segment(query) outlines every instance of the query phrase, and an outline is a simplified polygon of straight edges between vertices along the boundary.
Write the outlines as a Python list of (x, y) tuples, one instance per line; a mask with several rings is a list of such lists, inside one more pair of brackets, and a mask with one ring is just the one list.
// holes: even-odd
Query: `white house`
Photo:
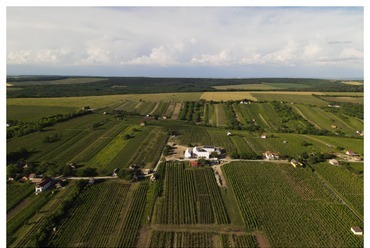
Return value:
[(189, 148), (185, 150), (184, 157), (187, 158), (191, 158), (193, 154), (191, 150), (191, 148), (190, 150)]
[(351, 231), (356, 235), (363, 235), (363, 232), (361, 228), (357, 226), (353, 226), (352, 228), (351, 226)]
[(209, 152), (204, 149), (200, 148), (196, 146), (193, 149), (193, 154), (197, 155), (198, 158), (202, 158), (200, 157), (204, 158), (209, 159), (210, 152)]
[(210, 146), (203, 146), (203, 149), (210, 153), (215, 152), (217, 152), (218, 155), (222, 154), (221, 153), (220, 149), (216, 147)]
[(279, 157), (277, 153), (269, 152), (271, 151), (265, 151), (267, 152), (263, 153), (263, 157), (268, 160), (275, 160), (279, 159)]
[(227, 136), (232, 136), (232, 133), (231, 132), (227, 132)]
[(40, 183), (36, 185), (35, 190), (36, 193), (39, 193), (40, 191), (40, 193), (45, 190), (49, 187), (50, 187), (51, 183), (52, 183), (52, 179), (50, 178), (48, 179), (46, 179), (41, 182)]

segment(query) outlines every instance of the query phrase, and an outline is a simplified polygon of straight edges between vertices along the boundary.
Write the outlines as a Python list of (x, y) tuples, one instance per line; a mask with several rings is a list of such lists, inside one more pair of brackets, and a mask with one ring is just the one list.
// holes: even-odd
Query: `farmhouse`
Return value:
[(263, 153), (263, 157), (268, 160), (275, 160), (279, 159), (279, 157), (277, 153), (269, 152), (271, 151), (265, 151), (267, 152)]
[(347, 153), (345, 154), (352, 156), (356, 156), (357, 154), (351, 150), (349, 150), (345, 152)]
[(193, 152), (192, 150), (193, 154), (194, 154), (199, 158), (203, 157), (204, 158), (209, 159), (210, 152), (209, 152), (204, 149), (200, 148), (196, 146), (193, 148)]
[(363, 235), (363, 232), (361, 228), (357, 226), (353, 226), (352, 228), (351, 226), (351, 231), (356, 235)]
[(35, 188), (35, 192), (37, 193), (41, 192), (40, 193), (50, 187), (52, 183), (52, 179), (50, 178), (46, 179), (44, 179), (41, 183), (37, 184)]

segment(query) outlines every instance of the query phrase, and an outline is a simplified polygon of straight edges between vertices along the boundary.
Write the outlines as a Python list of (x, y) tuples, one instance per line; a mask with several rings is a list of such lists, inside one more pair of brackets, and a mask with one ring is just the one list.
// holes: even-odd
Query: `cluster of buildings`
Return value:
[(197, 146), (196, 145), (193, 149), (189, 148), (185, 150), (184, 157), (187, 158), (202, 158), (209, 159), (211, 154), (215, 152), (217, 155), (221, 155), (221, 149), (217, 147), (209, 146), (203, 146), (202, 148)]

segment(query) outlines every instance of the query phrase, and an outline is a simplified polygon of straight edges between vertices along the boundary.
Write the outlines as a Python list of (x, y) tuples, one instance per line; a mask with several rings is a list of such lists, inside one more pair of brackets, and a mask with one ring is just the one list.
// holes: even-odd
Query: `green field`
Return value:
[(363, 238), (354, 236), (349, 229), (354, 225), (363, 226), (363, 221), (359, 220), (348, 207), (340, 203), (336, 195), (325, 187), (320, 179), (310, 169), (295, 169), (289, 164), (281, 164), (244, 162), (236, 162), (222, 167), (227, 177), (237, 198), (246, 228), (250, 230), (260, 230), (265, 231), (272, 247), (293, 247), (299, 243), (303, 247), (310, 247), (339, 246), (354, 247), (363, 246)]
[(87, 78), (81, 77), (78, 77), (74, 78), (69, 78), (54, 80), (48, 80), (36, 81), (38, 80), (32, 81), (13, 82), (9, 83), (13, 86), (35, 85), (51, 85), (70, 84), (78, 84), (98, 82), (105, 81), (108, 79), (106, 78), (101, 78), (85, 77)]
[(36, 121), (44, 117), (52, 116), (58, 114), (63, 114), (70, 113), (74, 111), (79, 110), (75, 107), (54, 106), (36, 105), (32, 106), (26, 105), (7, 105), (7, 109), (6, 110), (7, 112), (6, 117), (7, 115), (7, 120), (15, 120), (27, 122), (34, 121)]
[[(47, 98), (14, 98), (7, 101), (7, 119), (37, 122), (43, 117), (59, 113), (69, 113), (88, 105), (95, 110), (88, 114), (51, 124), (31, 133), (7, 139), (7, 176), (15, 180), (7, 182), (7, 247), (256, 247), (364, 247), (364, 238), (351, 233), (350, 226), (364, 226), (364, 162), (348, 161), (345, 151), (352, 150), (364, 159), (364, 138), (355, 132), (364, 128), (364, 120), (347, 115), (344, 108), (333, 111), (327, 107), (328, 103), (312, 94), (326, 94), (333, 98), (355, 96), (341, 93), (287, 92), (268, 91), (262, 92), (212, 92), (145, 94), (129, 94), (106, 96)], [(181, 148), (206, 145), (220, 147), (224, 151), (219, 164), (191, 167)], [(65, 187), (58, 189), (52, 187), (38, 195), (34, 194), (34, 184), (18, 180), (31, 173), (53, 177), (68, 175)], [(333, 166), (324, 160), (317, 162), (309, 158), (320, 156), (337, 156), (340, 166)], [(284, 159), (276, 161), (262, 161), (262, 154), (267, 151), (278, 153)], [(295, 169), (286, 159), (301, 159), (306, 167)], [(156, 169), (155, 181), (149, 174), (146, 178), (139, 169)], [(96, 180), (93, 185), (85, 186), (88, 178), (94, 176)], [(270, 86), (294, 87), (281, 81)], [(170, 158), (161, 153), (170, 147), (166, 145), (176, 145), (169, 150)], [(32, 169), (22, 169), (25, 162), (34, 164)], [(259, 100), (248, 104), (240, 103), (242, 99)], [(111, 177), (116, 168), (120, 170), (117, 177)], [(130, 165), (138, 166), (138, 170), (129, 170)], [(70, 168), (70, 163), (75, 163), (77, 168)], [(199, 101), (200, 97), (209, 101)], [(96, 179), (104, 175), (106, 179)]]

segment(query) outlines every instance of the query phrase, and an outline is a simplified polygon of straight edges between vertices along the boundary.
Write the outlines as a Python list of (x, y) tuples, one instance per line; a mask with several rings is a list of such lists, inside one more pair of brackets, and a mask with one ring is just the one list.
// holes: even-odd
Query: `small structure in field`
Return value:
[(55, 186), (57, 189), (63, 187), (64, 186), (64, 182), (62, 180), (58, 180), (56, 184), (55, 185)]
[(331, 159), (327, 162), (329, 162), (329, 164), (338, 166), (339, 164), (339, 162), (335, 159)]
[(140, 169), (140, 174), (145, 175), (147, 175), (153, 171), (150, 169)]
[(302, 163), (297, 161), (298, 160), (292, 159), (290, 162), (293, 167), (295, 168), (299, 167), (303, 167), (303, 164)]
[(94, 177), (90, 177), (88, 181), (89, 186), (90, 185), (94, 184), (95, 180)]
[(352, 228), (351, 226), (351, 231), (356, 235), (363, 235), (363, 230), (358, 226), (353, 226)]
[(201, 164), (196, 160), (192, 160), (194, 161), (190, 161), (191, 168), (192, 167), (197, 167)]
[(42, 182), (43, 181), (42, 177), (35, 174), (36, 173), (31, 173), (28, 178), (29, 178), (29, 179), (32, 183), (36, 183), (37, 184)]
[(283, 143), (283, 144), (287, 144), (288, 142), (284, 140)]
[(36, 193), (40, 193), (42, 192), (51, 186), (52, 182), (52, 179), (50, 178), (46, 179), (45, 179), (38, 184), (36, 185), (35, 190)]
[(265, 139), (267, 138), (267, 135), (266, 134), (262, 134), (260, 137), (260, 138)]
[(279, 157), (278, 153), (271, 152), (269, 151), (265, 151), (267, 152), (263, 153), (263, 157), (268, 160), (278, 160), (279, 158)]
[(331, 128), (336, 129), (338, 127), (335, 125), (331, 125)]
[(146, 127), (146, 121), (142, 121), (140, 124), (140, 126), (144, 127), (145, 125)]
[(112, 175), (114, 177), (118, 176), (119, 168), (115, 168)]
[(227, 136), (232, 136), (232, 133), (231, 132), (227, 132)]
[(150, 176), (150, 179), (153, 183), (156, 179), (155, 174), (154, 173)]
[(357, 154), (351, 150), (347, 150), (349, 151), (346, 151), (346, 154), (350, 156), (356, 156)]

